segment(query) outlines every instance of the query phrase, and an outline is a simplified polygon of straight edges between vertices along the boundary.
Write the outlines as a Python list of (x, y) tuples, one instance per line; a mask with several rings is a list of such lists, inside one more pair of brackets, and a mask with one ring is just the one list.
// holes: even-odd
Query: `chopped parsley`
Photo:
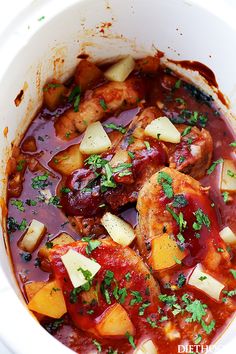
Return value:
[(203, 280), (207, 279), (207, 276), (200, 276), (199, 279), (201, 281), (205, 281)]
[(130, 281), (131, 277), (131, 273), (129, 272), (125, 274), (125, 277), (127, 281)]
[(98, 240), (91, 240), (91, 238), (89, 237), (83, 237), (80, 241), (87, 242), (86, 251), (86, 252), (89, 256), (92, 252), (93, 251), (100, 246), (101, 242)]
[(53, 242), (51, 241), (47, 241), (45, 244), (46, 248), (49, 249), (53, 248)]
[(153, 320), (149, 317), (147, 317), (146, 320), (149, 325), (153, 328), (157, 328), (157, 324), (155, 320)]
[(68, 98), (68, 101), (71, 103), (73, 103), (73, 107), (75, 112), (78, 112), (79, 106), (81, 95), (81, 91), (79, 86), (75, 86), (70, 94)]
[(121, 125), (117, 125), (113, 123), (111, 123), (103, 125), (107, 128), (118, 131), (123, 134), (127, 133), (126, 132), (126, 128), (125, 127)]
[(188, 206), (188, 202), (187, 200), (183, 194), (178, 194), (180, 195), (175, 195), (174, 198), (174, 202), (173, 200), (172, 205), (174, 208), (178, 208), (185, 207), (187, 204)]
[(209, 175), (214, 171), (217, 165), (222, 163), (224, 162), (223, 158), (221, 158), (213, 162), (211, 166), (208, 168), (207, 173)]
[(100, 343), (95, 339), (92, 341), (96, 348), (98, 352), (101, 352), (102, 351), (102, 347)]
[(233, 142), (229, 144), (229, 146), (234, 147), (236, 147), (236, 141), (233, 141)]
[(232, 275), (233, 275), (234, 279), (236, 279), (236, 270), (232, 269), (229, 270)]
[(14, 232), (18, 230), (20, 231), (24, 231), (25, 230), (27, 226), (27, 222), (26, 219), (24, 219), (19, 223), (12, 217), (8, 217), (7, 222), (7, 230), (9, 233), (9, 234)]
[(180, 273), (178, 276), (176, 283), (179, 288), (180, 288), (184, 286), (186, 282), (186, 278), (184, 274)]
[(30, 199), (26, 199), (25, 204), (27, 204), (29, 206), (36, 206), (37, 205), (37, 201)]
[(48, 202), (49, 205), (53, 205), (59, 208), (61, 208), (60, 202), (60, 198), (57, 196), (54, 196), (50, 197), (50, 198)]
[(127, 140), (129, 146), (130, 145), (133, 143), (134, 143), (134, 139), (133, 135), (132, 135), (128, 137), (128, 142)]
[(181, 233), (183, 229), (186, 228), (187, 224), (187, 221), (185, 220), (184, 219), (182, 211), (181, 213), (180, 211), (179, 215), (175, 213), (173, 209), (172, 209), (167, 205), (166, 204), (166, 209), (172, 216), (176, 221), (179, 226), (180, 231)]
[(189, 126), (188, 127), (187, 126), (181, 134), (182, 138), (183, 137), (190, 133), (192, 128), (193, 127)]
[(134, 337), (133, 336), (128, 333), (130, 332), (126, 332), (126, 334), (125, 334), (129, 342), (134, 349), (136, 348), (136, 346), (134, 342)]
[(16, 169), (18, 171), (22, 171), (24, 168), (26, 161), (27, 160), (25, 160), (21, 159), (23, 160), (19, 160), (17, 164)]
[(71, 189), (66, 187), (62, 187), (60, 191), (62, 193), (67, 194), (71, 192)]
[(107, 111), (108, 108), (106, 103), (104, 99), (100, 99), (99, 102), (100, 105), (104, 111)]
[(20, 200), (18, 200), (14, 199), (16, 200), (11, 200), (11, 205), (15, 206), (18, 210), (24, 212), (25, 210), (24, 206), (24, 202)]
[(227, 175), (233, 178), (236, 178), (236, 173), (232, 172), (234, 171), (228, 170), (227, 171)]
[(39, 175), (33, 178), (32, 178), (31, 182), (32, 181), (31, 185), (33, 189), (44, 189), (50, 184), (51, 184), (48, 180), (49, 175), (47, 172), (42, 175)]
[(175, 101), (178, 103), (182, 105), (182, 104), (185, 105), (186, 103), (184, 99), (178, 97), (174, 99), (176, 100)]
[(108, 189), (106, 188), (116, 188), (117, 185), (116, 184), (114, 180), (112, 175), (113, 173), (112, 167), (107, 163), (104, 167), (105, 169), (105, 175), (102, 175), (101, 180), (101, 191), (104, 192)]
[(183, 80), (179, 79), (175, 82), (174, 88), (176, 89), (180, 88), (182, 81)]
[(147, 150), (150, 151), (151, 150), (150, 143), (148, 141), (144, 141), (144, 144)]
[(96, 170), (97, 169), (103, 168), (108, 162), (108, 161), (102, 158), (98, 155), (96, 154), (92, 154), (94, 155), (91, 155), (84, 161), (85, 165), (89, 165), (91, 168)]
[(200, 207), (196, 212), (192, 213), (194, 214), (196, 218), (196, 222), (193, 223), (193, 229), (196, 230), (201, 230), (203, 225), (205, 225), (208, 229), (209, 231), (210, 227), (210, 223), (211, 224), (209, 219), (207, 215), (205, 214), (204, 213)]
[(174, 259), (174, 261), (177, 263), (175, 264), (180, 264), (178, 265), (182, 264), (182, 261), (175, 256)]
[(131, 299), (130, 304), (132, 306), (138, 303), (141, 303), (142, 301), (143, 300), (141, 295), (139, 291), (131, 291), (131, 295), (135, 298)]
[(226, 291), (226, 290), (222, 292), (225, 294), (227, 295), (225, 296), (232, 297), (236, 295), (236, 289), (228, 291)]
[(165, 194), (168, 198), (172, 198), (174, 194), (173, 192), (172, 183), (173, 180), (171, 176), (165, 172), (161, 171), (158, 174), (157, 180), (158, 184), (160, 184), (161, 185), (163, 190)]
[(222, 195), (224, 203), (227, 203), (229, 199), (229, 192), (226, 191), (222, 193)]
[(146, 302), (142, 304), (139, 308), (139, 316), (143, 316), (146, 308), (150, 306), (152, 304), (150, 302)]
[(176, 296), (174, 295), (161, 294), (157, 297), (159, 297), (159, 300), (165, 303), (171, 307), (173, 306), (173, 305), (177, 300)]
[(135, 154), (132, 152), (128, 151), (128, 155), (130, 156), (132, 160), (135, 158)]
[(202, 340), (202, 336), (199, 334), (198, 334), (194, 341), (194, 345), (195, 343), (196, 345), (200, 343)]

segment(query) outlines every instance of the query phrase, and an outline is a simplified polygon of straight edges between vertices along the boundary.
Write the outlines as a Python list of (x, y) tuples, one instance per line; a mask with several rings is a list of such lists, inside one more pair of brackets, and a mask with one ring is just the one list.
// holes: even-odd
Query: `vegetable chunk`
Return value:
[(135, 66), (135, 62), (132, 56), (128, 55), (128, 56), (122, 59), (108, 68), (104, 74), (107, 79), (111, 81), (124, 82), (133, 70)]
[(220, 187), (222, 192), (223, 191), (236, 192), (236, 168), (233, 161), (231, 160), (225, 159), (223, 163), (223, 167), (222, 169)]
[(175, 143), (179, 143), (180, 141), (180, 137), (181, 137), (180, 133), (167, 117), (159, 117), (146, 126), (145, 131), (144, 129), (145, 134), (156, 139), (167, 142)]
[(181, 262), (181, 261), (186, 255), (186, 253), (180, 250), (175, 240), (173, 240), (168, 234), (164, 234), (161, 236), (153, 239), (152, 242), (152, 252), (150, 260), (153, 269), (156, 270), (160, 270), (174, 266), (177, 264), (178, 260)]
[(115, 337), (124, 336), (127, 332), (132, 335), (136, 334), (135, 333), (135, 328), (130, 319), (127, 312), (121, 305), (117, 303), (109, 307), (102, 316), (102, 318), (100, 322), (96, 327), (96, 329), (101, 336), (106, 337)]
[(62, 151), (55, 155), (51, 161), (50, 164), (54, 169), (60, 173), (65, 175), (69, 175), (74, 171), (82, 167), (83, 165), (84, 158), (80, 150), (80, 146), (81, 145), (77, 144), (71, 146), (65, 150)]
[(107, 151), (111, 146), (111, 142), (101, 123), (100, 122), (96, 122), (89, 125), (86, 130), (82, 141), (80, 147), (80, 152), (83, 154), (88, 154), (86, 155), (94, 154), (98, 154)]
[(123, 246), (127, 246), (132, 243), (135, 237), (135, 234), (133, 229), (130, 225), (120, 218), (115, 215), (114, 215), (109, 212), (108, 212), (106, 213), (105, 213), (101, 220), (102, 225), (104, 226), (113, 240)]
[(34, 251), (39, 243), (46, 229), (45, 225), (42, 223), (34, 219), (33, 219), (27, 231), (20, 242), (19, 245), (20, 248), (30, 253)]
[(29, 309), (38, 313), (54, 318), (59, 318), (67, 312), (63, 294), (61, 289), (56, 281), (52, 281), (47, 284), (38, 291), (30, 301), (28, 305)]

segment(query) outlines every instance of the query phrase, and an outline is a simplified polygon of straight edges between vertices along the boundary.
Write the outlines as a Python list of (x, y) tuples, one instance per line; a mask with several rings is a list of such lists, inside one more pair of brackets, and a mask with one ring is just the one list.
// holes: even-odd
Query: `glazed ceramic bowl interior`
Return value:
[[(77, 56), (82, 53), (88, 54), (96, 61), (110, 60), (129, 53), (135, 57), (155, 53), (157, 48), (165, 53), (167, 57), (177, 60), (195, 60), (204, 63), (214, 71), (221, 91), (230, 99), (232, 111), (236, 112), (236, 53), (234, 46), (236, 39), (236, 28), (230, 7), (221, 1), (214, 1), (173, 0), (59, 0), (35, 1), (22, 11), (1, 35), (0, 102), (1, 106), (0, 123), (1, 145), (0, 149), (1, 163), (1, 204), (5, 213), (4, 203), (6, 182), (5, 171), (6, 162), (11, 152), (12, 144), (18, 142), (42, 102), (42, 88), (46, 80), (52, 78), (63, 80), (69, 77), (78, 62)], [(0, 336), (2, 341), (17, 354), (26, 354), (48, 352), (66, 353), (70, 351), (44, 331), (29, 313), (24, 304), (13, 275), (7, 246), (5, 242), (4, 221), (3, 216), (3, 236), (0, 245), (1, 279), (0, 290), (0, 308), (1, 313)], [(236, 342), (233, 336), (236, 326), (235, 321), (229, 327), (222, 338), (217, 342), (216, 349), (222, 353), (232, 353)], [(21, 91), (22, 102), (17, 106), (14, 100)]]

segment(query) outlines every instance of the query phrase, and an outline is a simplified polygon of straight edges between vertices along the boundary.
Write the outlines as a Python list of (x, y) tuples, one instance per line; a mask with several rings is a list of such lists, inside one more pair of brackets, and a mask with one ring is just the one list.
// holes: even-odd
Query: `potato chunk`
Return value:
[(133, 70), (135, 66), (135, 62), (132, 56), (128, 55), (128, 56), (120, 60), (116, 63), (109, 67), (104, 74), (107, 79), (111, 81), (124, 82), (129, 75)]
[(105, 213), (101, 220), (101, 223), (105, 228), (106, 229), (113, 240), (123, 246), (127, 246), (132, 243), (135, 237), (135, 234), (133, 229), (130, 225), (120, 218), (115, 215), (114, 215), (109, 212)]
[(63, 294), (61, 290), (58, 285), (57, 281), (54, 281), (50, 282), (39, 290), (30, 301), (28, 304), (28, 308), (31, 310), (44, 315), (54, 318), (60, 318), (61, 316), (67, 312), (66, 305), (65, 303)]
[(75, 76), (75, 80), (76, 84), (80, 87), (81, 91), (84, 91), (96, 84), (103, 75), (102, 71), (93, 63), (92, 63), (87, 60), (83, 59), (79, 63), (76, 69)]
[(180, 142), (181, 134), (167, 117), (160, 117), (156, 119), (155, 119), (149, 124), (146, 127), (144, 131), (145, 135), (149, 136), (156, 139), (167, 142), (175, 143), (179, 143)]
[(39, 290), (46, 285), (46, 283), (42, 281), (33, 281), (35, 282), (26, 283), (24, 288), (28, 299), (30, 301)]
[(177, 264), (178, 260), (180, 261), (185, 258), (186, 254), (186, 253), (180, 250), (175, 240), (171, 238), (168, 234), (163, 234), (162, 236), (154, 238), (151, 243), (152, 247), (152, 251), (150, 259), (152, 267), (155, 270), (160, 270), (168, 268), (173, 266)]
[(220, 185), (221, 191), (223, 191), (236, 192), (236, 168), (233, 161), (225, 159), (223, 164), (221, 176), (221, 181)]
[(34, 251), (41, 240), (41, 239), (43, 236), (46, 229), (44, 224), (34, 219), (33, 219), (27, 231), (23, 237), (19, 244), (19, 247), (25, 251), (30, 252), (30, 253)]
[(101, 123), (100, 122), (96, 122), (89, 125), (86, 130), (83, 138), (80, 145), (80, 152), (83, 154), (88, 154), (86, 155), (94, 154), (98, 154), (107, 151), (111, 146), (111, 142)]
[(57, 108), (61, 101), (62, 97), (66, 92), (66, 88), (63, 84), (55, 83), (49, 83), (45, 85), (43, 90), (44, 98), (44, 102), (46, 106), (50, 111), (54, 111)]
[(80, 147), (77, 143), (77, 145), (73, 145), (68, 148), (65, 150), (60, 152), (56, 155), (53, 158), (50, 163), (51, 167), (60, 173), (65, 175), (69, 175), (74, 171), (77, 169), (81, 168), (83, 165), (84, 158), (80, 151)]
[(102, 316), (102, 318), (98, 325), (96, 326), (96, 330), (97, 330), (100, 336), (107, 337), (113, 337), (124, 336), (127, 332), (131, 335), (135, 335), (135, 329), (126, 311), (120, 304), (116, 303), (109, 307)]
[(220, 296), (221, 292), (225, 285), (221, 283), (216, 279), (210, 275), (204, 272), (203, 273), (202, 267), (199, 263), (195, 268), (190, 277), (188, 281), (188, 284), (197, 288), (216, 300), (219, 301)]

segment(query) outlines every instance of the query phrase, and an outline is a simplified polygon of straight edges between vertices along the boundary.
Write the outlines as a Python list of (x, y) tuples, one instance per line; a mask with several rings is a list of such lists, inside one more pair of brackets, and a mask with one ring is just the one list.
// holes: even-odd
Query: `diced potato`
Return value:
[(158, 354), (158, 353), (157, 349), (152, 340), (147, 340), (140, 344), (136, 350), (135, 349), (134, 354)]
[(50, 111), (54, 111), (59, 105), (61, 101), (62, 97), (66, 92), (66, 87), (62, 84), (58, 84), (60, 83), (52, 82), (54, 83), (49, 83), (45, 85), (43, 90), (44, 98), (44, 102), (46, 106)]
[(120, 60), (116, 63), (109, 67), (104, 74), (106, 78), (107, 79), (111, 81), (124, 82), (126, 79), (133, 70), (135, 67), (135, 62), (132, 56), (128, 55), (128, 56)]
[(201, 264), (198, 264), (195, 268), (190, 277), (188, 281), (188, 284), (193, 286), (207, 294), (209, 296), (213, 298), (218, 301), (219, 301), (220, 296), (221, 292), (224, 287), (224, 284), (223, 284), (216, 279), (210, 275), (204, 272), (203, 272)]
[(151, 243), (151, 248), (152, 250), (150, 258), (153, 270), (160, 270), (168, 268), (176, 265), (179, 259), (179, 261), (180, 261), (185, 258), (186, 254), (185, 252), (180, 250), (175, 240), (171, 238), (168, 234), (164, 234), (159, 237), (154, 238)]
[(131, 159), (126, 150), (119, 149), (112, 158), (109, 164), (113, 167), (117, 166), (124, 163), (130, 163), (131, 161)]
[(101, 224), (103, 225), (111, 237), (114, 241), (123, 246), (127, 246), (132, 243), (135, 237), (135, 234), (133, 228), (126, 222), (120, 218), (115, 215), (111, 214), (110, 212), (106, 212), (103, 216), (101, 220)]
[(63, 293), (58, 285), (57, 281), (51, 281), (46, 285), (39, 290), (30, 301), (28, 304), (29, 309), (36, 312), (53, 318), (59, 318), (67, 312), (66, 305), (64, 299)]
[[(224, 159), (223, 165), (222, 168), (220, 184), (221, 191), (223, 191), (236, 192), (236, 168), (234, 162), (231, 160)], [(230, 176), (231, 173), (235, 175), (234, 176)]]
[(113, 336), (117, 337), (120, 336), (124, 336), (127, 332), (131, 335), (135, 335), (135, 329), (126, 311), (120, 304), (116, 303), (111, 306), (103, 313), (101, 321), (100, 321), (96, 327), (97, 332), (98, 331), (99, 335), (104, 337), (109, 336), (109, 337)]
[(76, 144), (71, 146), (55, 155), (50, 162), (50, 166), (54, 169), (60, 173), (65, 175), (69, 175), (74, 171), (81, 168), (83, 166), (84, 158), (80, 150), (80, 145)]
[(155, 73), (158, 69), (160, 62), (160, 58), (156, 56), (149, 56), (136, 60), (136, 69), (145, 73)]
[(27, 297), (28, 300), (30, 301), (39, 290), (46, 285), (46, 283), (42, 281), (36, 281), (34, 282), (26, 283), (25, 286), (25, 290)]
[(76, 84), (80, 87), (81, 91), (84, 91), (96, 84), (103, 75), (102, 71), (93, 63), (92, 63), (87, 60), (83, 59), (79, 63), (76, 69), (75, 76), (74, 75)]
[(23, 237), (19, 244), (19, 247), (25, 251), (32, 253), (34, 251), (41, 240), (44, 234), (46, 229), (44, 224), (34, 219), (33, 219), (27, 231)]
[(225, 227), (225, 228), (221, 230), (219, 234), (223, 241), (227, 244), (235, 244), (236, 242), (236, 236), (234, 232), (229, 228), (231, 227)]
[(158, 118), (154, 120), (149, 124), (146, 127), (144, 131), (145, 135), (149, 136), (156, 139), (167, 142), (175, 143), (179, 143), (181, 138), (181, 134), (167, 117), (163, 116)]
[(67, 271), (69, 276), (72, 283), (75, 288), (83, 285), (88, 282), (87, 281), (84, 276), (82, 272), (78, 269), (88, 270), (91, 274), (91, 277), (94, 277), (101, 267), (100, 264), (88, 258), (72, 249), (71, 248), (68, 252), (61, 257), (63, 263)]
[[(63, 245), (68, 244), (74, 242), (74, 240), (69, 234), (65, 233), (62, 233), (56, 237), (52, 240), (50, 242), (52, 247), (56, 245)], [(49, 248), (45, 245), (41, 247), (38, 253), (38, 254), (40, 257), (41, 258), (47, 258), (48, 260), (49, 256), (50, 248)]]
[(98, 154), (107, 151), (110, 147), (111, 149), (111, 142), (101, 123), (100, 122), (96, 122), (89, 125), (86, 130), (83, 138), (80, 145), (80, 152), (87, 155), (94, 154)]
[(37, 151), (37, 147), (35, 138), (32, 136), (30, 136), (26, 138), (22, 144), (22, 150), (26, 152), (33, 152)]

